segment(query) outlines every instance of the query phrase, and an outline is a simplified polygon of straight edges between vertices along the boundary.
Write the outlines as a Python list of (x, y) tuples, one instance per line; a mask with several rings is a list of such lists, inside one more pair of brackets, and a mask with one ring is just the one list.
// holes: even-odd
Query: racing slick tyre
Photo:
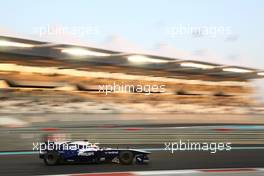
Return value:
[(96, 156), (94, 160), (95, 165), (96, 164), (100, 164), (101, 162), (100, 157), (98, 156)]
[(132, 164), (134, 157), (133, 153), (130, 151), (121, 151), (119, 154), (119, 160), (121, 164), (128, 165)]
[(58, 154), (59, 153), (53, 151), (46, 153), (44, 156), (44, 163), (49, 166), (51, 166), (59, 164), (59, 159), (60, 159)]

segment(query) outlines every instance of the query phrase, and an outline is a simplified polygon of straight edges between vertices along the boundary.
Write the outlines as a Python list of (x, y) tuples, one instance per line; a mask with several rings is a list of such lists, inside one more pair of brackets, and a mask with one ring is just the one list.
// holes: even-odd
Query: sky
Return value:
[[(260, 69), (264, 69), (263, 49), (264, 37), (263, 33), (264, 29), (264, 1), (260, 0), (160, 0), (48, 0), (39, 1), (33, 0), (0, 0), (0, 35), (7, 35), (18, 36), (46, 41), (50, 41), (58, 43), (73, 43), (109, 49), (131, 52), (148, 53), (173, 57), (183, 59), (193, 59), (218, 63), (253, 67)], [(260, 85), (264, 85), (263, 81), (258, 81)]]

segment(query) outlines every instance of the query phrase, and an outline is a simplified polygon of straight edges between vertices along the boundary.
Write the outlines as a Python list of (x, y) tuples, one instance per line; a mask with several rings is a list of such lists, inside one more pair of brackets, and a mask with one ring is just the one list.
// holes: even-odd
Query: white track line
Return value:
[(195, 174), (204, 174), (222, 173), (248, 173), (248, 175), (249, 176), (250, 175), (249, 173), (264, 172), (264, 168), (228, 168), (226, 169), (211, 169), (191, 170), (167, 170), (149, 171), (145, 171), (125, 172), (113, 172), (93, 173), (89, 173), (71, 174), (51, 175), (48, 176), (52, 176), (95, 176), (99, 175), (98, 176), (106, 174), (107, 175), (119, 175), (126, 176), (124, 175), (131, 176), (144, 176), (167, 175), (179, 175), (186, 174), (190, 175)]

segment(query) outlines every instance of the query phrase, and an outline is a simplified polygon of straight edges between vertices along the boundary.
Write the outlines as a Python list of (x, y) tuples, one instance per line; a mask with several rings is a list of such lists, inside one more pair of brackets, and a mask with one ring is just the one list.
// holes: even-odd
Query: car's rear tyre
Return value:
[(121, 151), (119, 154), (119, 160), (121, 164), (128, 165), (132, 164), (134, 157), (133, 153), (130, 151)]
[(47, 153), (44, 155), (44, 163), (49, 166), (51, 166), (59, 164), (59, 156), (57, 152), (52, 151)]
[(96, 164), (100, 164), (101, 162), (100, 157), (98, 157), (96, 156), (94, 160), (95, 165)]

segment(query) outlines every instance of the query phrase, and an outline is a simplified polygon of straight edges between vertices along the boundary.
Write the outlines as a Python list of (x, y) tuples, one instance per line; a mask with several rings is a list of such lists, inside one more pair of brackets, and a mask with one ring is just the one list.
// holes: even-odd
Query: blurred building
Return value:
[[(264, 113), (262, 105), (255, 101), (251, 95), (255, 92), (249, 80), (264, 78), (264, 72), (256, 69), (187, 60), (135, 53), (125, 53), (83, 46), (78, 46), (66, 44), (58, 44), (15, 38), (0, 36), (0, 84), (1, 112), (9, 112), (15, 109), (22, 112), (75, 112), (98, 113), (158, 113), (162, 112), (169, 113), (236, 113), (240, 114), (249, 113)], [(108, 86), (109, 91), (102, 90)]]

